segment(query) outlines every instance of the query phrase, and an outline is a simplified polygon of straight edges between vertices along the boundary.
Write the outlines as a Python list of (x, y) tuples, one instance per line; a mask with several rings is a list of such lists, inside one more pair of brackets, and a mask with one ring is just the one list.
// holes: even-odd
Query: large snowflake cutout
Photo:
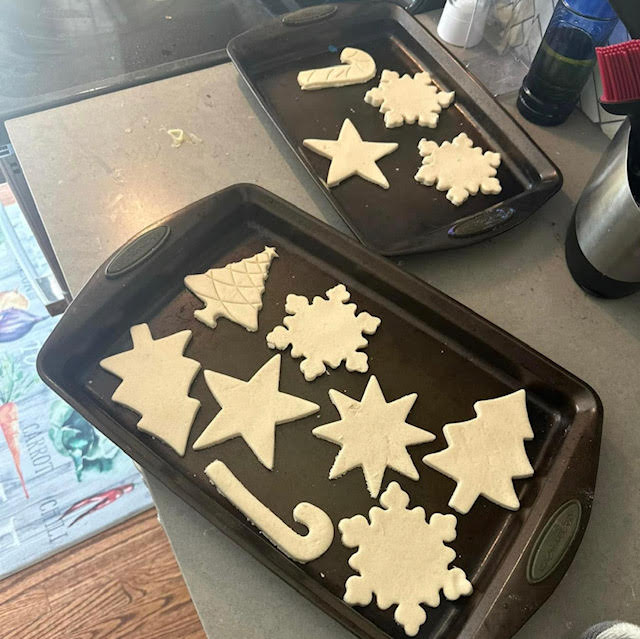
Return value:
[(311, 303), (303, 296), (291, 294), (286, 297), (285, 311), (290, 315), (283, 319), (284, 326), (278, 326), (265, 337), (269, 347), (284, 350), (291, 344), (291, 356), (295, 358), (304, 357), (299, 368), (308, 382), (327, 372), (326, 365), (336, 369), (344, 360), (348, 372), (366, 372), (368, 368), (368, 356), (357, 349), (367, 346), (368, 342), (362, 334), (375, 334), (381, 320), (364, 311), (356, 315), (356, 305), (346, 303), (350, 298), (350, 294), (344, 285), (339, 284), (326, 292), (327, 299), (316, 296)]
[(436, 142), (423, 139), (418, 144), (419, 154), (424, 158), (421, 166), (415, 176), (415, 180), (428, 186), (435, 185), (438, 190), (447, 192), (446, 198), (457, 206), (465, 202), (470, 195), (476, 195), (479, 190), (485, 195), (501, 193), (500, 181), (494, 177), (501, 162), (501, 157), (499, 153), (487, 151), (483, 153), (481, 147), (474, 147), (471, 139), (465, 133), (461, 133), (450, 142), (446, 141), (439, 146)]
[(338, 478), (353, 468), (362, 467), (369, 493), (374, 498), (378, 496), (385, 472), (388, 467), (414, 480), (419, 480), (419, 475), (407, 450), (408, 446), (432, 441), (435, 437), (432, 433), (406, 423), (406, 419), (417, 398), (415, 392), (390, 402), (386, 401), (376, 377), (371, 375), (361, 401), (356, 400), (333, 389), (329, 391), (330, 398), (340, 414), (341, 420), (317, 427), (312, 431), (314, 436), (342, 446), (329, 473), (329, 479)]
[(456, 92), (442, 92), (433, 83), (431, 75), (427, 72), (417, 73), (412, 77), (406, 74), (401, 77), (396, 71), (383, 70), (379, 85), (366, 92), (364, 99), (367, 103), (380, 108), (380, 112), (384, 114), (384, 121), (387, 128), (401, 127), (404, 123), (413, 124), (417, 119), (419, 126), (434, 128), (438, 125), (440, 111), (453, 103)]
[(359, 548), (349, 560), (349, 565), (360, 574), (347, 579), (344, 600), (351, 605), (369, 606), (375, 593), (377, 607), (384, 610), (397, 603), (394, 618), (408, 636), (415, 636), (426, 619), (426, 613), (421, 604), (436, 608), (440, 603), (440, 589), (448, 600), (455, 600), (464, 595), (470, 595), (473, 589), (462, 569), (449, 566), (456, 556), (456, 552), (444, 544), (456, 538), (456, 516), (434, 513), (427, 524), (423, 507), (408, 509), (409, 496), (393, 481), (379, 499), (384, 509), (373, 507), (369, 512), (370, 524), (362, 514), (340, 521), (338, 526), (344, 546)]

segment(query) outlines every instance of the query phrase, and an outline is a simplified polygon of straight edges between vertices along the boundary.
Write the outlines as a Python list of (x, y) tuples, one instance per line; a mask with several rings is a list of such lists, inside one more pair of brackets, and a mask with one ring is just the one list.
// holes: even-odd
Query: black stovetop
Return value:
[(225, 59), (224, 48), (231, 37), (271, 17), (275, 5), (272, 0), (0, 0), (0, 123), (11, 117), (72, 101), (85, 96), (125, 87), (212, 65)]

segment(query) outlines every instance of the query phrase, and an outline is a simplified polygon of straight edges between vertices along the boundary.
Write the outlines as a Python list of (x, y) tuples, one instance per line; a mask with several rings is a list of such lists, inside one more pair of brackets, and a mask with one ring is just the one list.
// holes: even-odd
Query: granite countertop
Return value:
[[(590, 525), (571, 568), (551, 598), (517, 635), (518, 639), (577, 637), (584, 628), (600, 620), (618, 618), (640, 623), (640, 549), (636, 531), (640, 529), (640, 454), (638, 372), (640, 357), (640, 296), (610, 302), (586, 296), (570, 277), (564, 259), (564, 234), (576, 201), (609, 140), (578, 112), (564, 126), (545, 130), (523, 122), (523, 126), (560, 168), (565, 178), (563, 190), (520, 227), (489, 241), (465, 249), (400, 259), (399, 264), (520, 338), (592, 385), (604, 400), (605, 418), (599, 475)], [(76, 292), (107, 256), (143, 227), (201, 197), (235, 182), (254, 181), (345, 232), (344, 226), (253, 99), (229, 63), (10, 121), (7, 129), (71, 289)], [(151, 491), (208, 636), (220, 639), (241, 636), (246, 639), (351, 637), (348, 632), (285, 584), (150, 477)], [(177, 127), (197, 135), (203, 142), (172, 149), (166, 129)], [(512, 94), (500, 99), (517, 120)]]

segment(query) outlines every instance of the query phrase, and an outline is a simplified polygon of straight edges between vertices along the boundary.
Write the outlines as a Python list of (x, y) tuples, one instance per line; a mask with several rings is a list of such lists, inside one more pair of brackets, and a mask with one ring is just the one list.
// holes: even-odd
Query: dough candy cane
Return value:
[(300, 535), (287, 525), (249, 491), (235, 476), (222, 461), (216, 460), (205, 468), (205, 473), (221, 494), (234, 504), (267, 538), (292, 559), (304, 564), (321, 556), (333, 542), (334, 528), (330, 518), (323, 510), (307, 502), (301, 502), (293, 509), (293, 519), (307, 527), (309, 531), (307, 535)]
[(297, 80), (302, 90), (314, 90), (333, 87), (342, 87), (366, 82), (375, 76), (376, 70), (375, 62), (369, 54), (359, 49), (347, 47), (341, 51), (340, 60), (343, 64), (329, 67), (305, 70), (298, 73)]

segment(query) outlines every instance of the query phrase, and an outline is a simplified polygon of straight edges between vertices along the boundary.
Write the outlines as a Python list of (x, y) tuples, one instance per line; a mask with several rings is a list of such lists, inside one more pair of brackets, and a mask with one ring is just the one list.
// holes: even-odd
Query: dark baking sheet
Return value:
[[(229, 55), (261, 104), (340, 214), (363, 244), (383, 254), (392, 255), (455, 247), (475, 242), (507, 230), (527, 217), (560, 188), (562, 180), (558, 170), (493, 99), (415, 19), (396, 5), (385, 3), (345, 3), (328, 15), (327, 5), (300, 11), (235, 37), (228, 45)], [(422, 161), (416, 147), (422, 136), (440, 143), (465, 131), (476, 145), (502, 153), (503, 161), (497, 172), (503, 191), (496, 196), (472, 195), (462, 206), (454, 207), (446, 198), (446, 193), (420, 184), (413, 179)], [(428, 70), (442, 90), (456, 90), (456, 102), (442, 112), (435, 130), (413, 124), (387, 130), (377, 109), (362, 100), (367, 89), (378, 85), (382, 69), (396, 70), (401, 74)], [(329, 190), (325, 181), (330, 161), (301, 146), (305, 138), (336, 139), (343, 120), (350, 117), (365, 141), (399, 142), (399, 149), (377, 162), (391, 185), (387, 191), (356, 176)], [(365, 49), (376, 60), (377, 74), (369, 83), (354, 86), (301, 92), (295, 77), (300, 70), (339, 64), (339, 52), (347, 45)], [(322, 19), (307, 21), (315, 10)]]
[[(598, 457), (601, 416), (599, 400), (586, 385), (485, 320), (336, 231), (259, 188), (240, 185), (195, 203), (140, 236), (99, 269), (65, 314), (39, 353), (38, 368), (43, 380), (146, 469), (298, 589), (361, 637), (399, 638), (405, 635), (393, 620), (393, 609), (351, 608), (342, 601), (345, 581), (353, 572), (346, 563), (353, 550), (342, 546), (338, 531), (327, 554), (305, 565), (296, 564), (273, 547), (208, 481), (203, 470), (214, 459), (222, 459), (247, 487), (290, 526), (306, 532), (292, 521), (291, 511), (299, 501), (308, 501), (325, 510), (336, 524), (341, 518), (367, 512), (377, 502), (369, 497), (360, 468), (329, 482), (328, 473), (339, 447), (312, 437), (311, 429), (338, 417), (327, 393), (332, 387), (360, 399), (370, 373), (377, 376), (388, 401), (414, 391), (419, 397), (407, 420), (438, 435), (434, 442), (408, 448), (421, 476), (417, 483), (387, 469), (383, 489), (394, 479), (410, 494), (412, 506), (422, 505), (428, 513), (451, 512), (447, 505), (455, 483), (420, 462), (424, 454), (444, 448), (443, 424), (473, 418), (473, 402), (525, 387), (535, 439), (525, 445), (536, 472), (534, 479), (516, 482), (522, 508), (514, 514), (480, 498), (468, 515), (458, 516), (457, 563), (466, 572), (475, 588), (472, 596), (431, 609), (419, 637), (509, 637), (552, 591), (575, 553), (588, 519)], [(120, 381), (97, 366), (102, 358), (130, 348), (129, 326), (147, 321), (156, 338), (187, 328), (194, 332), (185, 354), (200, 361), (204, 367), (246, 380), (275, 353), (266, 347), (265, 334), (282, 321), (286, 294), (321, 295), (338, 282), (345, 283), (358, 307), (383, 319), (368, 348), (369, 374), (347, 373), (343, 366), (308, 384), (300, 373), (298, 361), (283, 352), (280, 389), (320, 404), (319, 414), (277, 427), (274, 471), (264, 468), (240, 437), (198, 452), (190, 447), (219, 409), (199, 372), (190, 394), (203, 402), (193, 427), (185, 457), (135, 427), (139, 416), (109, 399)], [(214, 331), (194, 319), (192, 312), (203, 304), (182, 285), (184, 276), (247, 257), (267, 246), (275, 246), (280, 257), (273, 261), (266, 285), (258, 332), (250, 333), (223, 318)], [(525, 574), (533, 545), (552, 512), (569, 500), (578, 500), (584, 514), (562, 560), (547, 579), (533, 586)]]

